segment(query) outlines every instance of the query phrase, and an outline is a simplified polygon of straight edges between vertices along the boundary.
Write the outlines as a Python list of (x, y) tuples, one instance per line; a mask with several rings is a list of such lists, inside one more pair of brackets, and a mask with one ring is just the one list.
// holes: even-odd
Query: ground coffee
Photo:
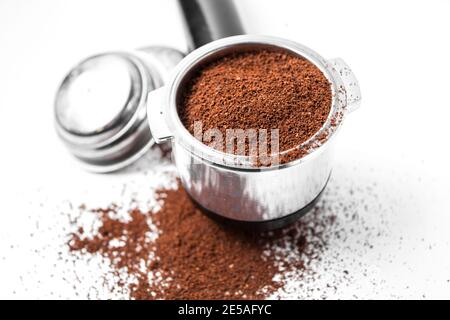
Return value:
[[(301, 157), (308, 151), (298, 147), (319, 131), (325, 122), (330, 112), (332, 98), (331, 85), (322, 72), (313, 64), (304, 58), (285, 51), (276, 51), (262, 49), (251, 51), (229, 54), (202, 67), (188, 83), (178, 106), (178, 111), (180, 118), (187, 129), (194, 135), (194, 122), (202, 121), (203, 131), (218, 128), (225, 137), (227, 129), (279, 129), (279, 148), (280, 152), (291, 150), (281, 155), (280, 160), (283, 164)], [(269, 150), (272, 142), (268, 141)], [(246, 151), (248, 156), (248, 145)]]
[[(327, 242), (329, 228), (334, 222), (334, 216), (321, 216), (321, 206), (317, 207), (303, 219), (288, 228), (274, 232), (258, 234), (235, 229), (219, 224), (207, 218), (194, 204), (180, 185), (177, 190), (160, 190), (157, 195), (163, 203), (161, 208), (157, 213), (143, 212), (136, 209), (130, 211), (128, 219), (123, 220), (115, 216), (116, 207), (92, 210), (101, 221), (100, 227), (95, 228), (93, 234), (88, 234), (81, 228), (70, 236), (69, 247), (74, 254), (85, 254), (100, 255), (107, 259), (112, 268), (117, 286), (129, 290), (130, 298), (137, 299), (247, 299), (266, 298), (282, 285), (283, 274), (293, 271), (307, 273), (310, 263), (318, 260)], [(151, 234), (156, 231), (158, 236), (153, 240)]]

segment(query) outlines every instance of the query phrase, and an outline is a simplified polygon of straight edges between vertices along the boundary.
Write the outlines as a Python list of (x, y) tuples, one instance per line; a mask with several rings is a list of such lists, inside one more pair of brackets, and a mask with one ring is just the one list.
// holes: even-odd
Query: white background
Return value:
[[(368, 239), (362, 230), (357, 234), (373, 243), (375, 253), (352, 255), (358, 248), (358, 239), (351, 245), (356, 249), (342, 252), (345, 267), (357, 277), (339, 288), (333, 298), (450, 298), (450, 174), (448, 168), (450, 161), (448, 124), (450, 117), (449, 86), (450, 62), (450, 1), (350, 1), (238, 0), (237, 5), (248, 33), (268, 34), (293, 39), (313, 49), (326, 58), (343, 57), (350, 66), (360, 82), (363, 98), (362, 107), (347, 119), (340, 134), (334, 179), (329, 187), (351, 185), (356, 189), (356, 197), (364, 198), (367, 194), (358, 191), (358, 187), (371, 186), (375, 195), (371, 194), (370, 211), (363, 214), (372, 228), (386, 229), (384, 240)], [(0, 4), (0, 238), (0, 297), (9, 298), (73, 297), (72, 288), (67, 283), (49, 279), (49, 266), (44, 264), (45, 257), (33, 255), (33, 248), (50, 240), (48, 234), (58, 234), (57, 227), (51, 227), (50, 217), (58, 217), (58, 207), (68, 202), (92, 201), (95, 205), (110, 202), (124, 185), (140, 179), (140, 170), (129, 170), (114, 175), (100, 176), (86, 173), (76, 165), (58, 140), (54, 131), (52, 113), (53, 98), (59, 82), (71, 66), (86, 56), (107, 50), (128, 49), (154, 44), (165, 44), (185, 51), (184, 36), (175, 2), (166, 0), (118, 1), (42, 1), (2, 0)], [(45, 237), (36, 227), (42, 219), (48, 226)], [(158, 176), (158, 166), (149, 175)], [(149, 164), (158, 162), (150, 157)]]

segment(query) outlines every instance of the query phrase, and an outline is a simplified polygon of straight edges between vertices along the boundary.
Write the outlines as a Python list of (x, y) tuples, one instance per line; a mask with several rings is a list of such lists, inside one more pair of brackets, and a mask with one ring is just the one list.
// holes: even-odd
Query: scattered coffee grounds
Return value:
[[(202, 121), (202, 131), (218, 128), (225, 138), (227, 129), (266, 129), (270, 133), (270, 129), (279, 129), (279, 152), (290, 151), (281, 154), (280, 161), (284, 163), (300, 158), (309, 151), (298, 147), (319, 131), (326, 121), (330, 111), (332, 98), (331, 85), (322, 72), (313, 64), (304, 58), (285, 51), (263, 49), (229, 54), (202, 67), (188, 83), (178, 106), (179, 116), (186, 128), (194, 135), (194, 122)], [(268, 149), (271, 149), (270, 139), (268, 139)], [(249, 155), (247, 141), (246, 154)]]
[(127, 219), (119, 219), (115, 205), (105, 209), (90, 210), (99, 218), (101, 223), (89, 235), (82, 227), (70, 236), (69, 247), (73, 254), (102, 255), (108, 262), (112, 268), (117, 287), (127, 289), (131, 299), (259, 299), (268, 297), (283, 285), (283, 273), (287, 272), (308, 273), (310, 263), (319, 260), (321, 253), (326, 246), (329, 228), (334, 222), (334, 216), (320, 217), (320, 205), (301, 220), (288, 228), (274, 232), (254, 233), (233, 229), (217, 223), (204, 215), (193, 203), (180, 185), (176, 190), (162, 190), (158, 192), (158, 198), (162, 203), (161, 209), (155, 213), (142, 211), (135, 209), (130, 211)]
[(172, 148), (171, 144), (166, 142), (167, 143), (154, 144), (152, 148), (155, 149), (155, 148), (159, 149), (159, 150), (161, 154), (161, 158), (169, 160), (171, 160)]

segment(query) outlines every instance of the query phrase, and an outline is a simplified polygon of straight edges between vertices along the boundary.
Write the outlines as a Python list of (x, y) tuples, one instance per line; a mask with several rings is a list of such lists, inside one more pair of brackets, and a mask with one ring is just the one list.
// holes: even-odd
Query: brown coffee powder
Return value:
[[(304, 58), (285, 51), (262, 50), (258, 50), (229, 54), (202, 67), (193, 78), (189, 81), (178, 108), (180, 118), (187, 129), (194, 135), (194, 122), (202, 121), (203, 131), (218, 128), (225, 137), (227, 129), (268, 129), (279, 129), (279, 152), (290, 150), (279, 159), (283, 163), (302, 157), (308, 150), (297, 148), (321, 129), (330, 112), (332, 96), (330, 83), (321, 71), (313, 64)], [(267, 144), (270, 150), (270, 139)], [(248, 145), (246, 151), (248, 156)]]
[[(334, 217), (320, 217), (320, 206), (303, 219), (290, 227), (276, 232), (257, 234), (235, 229), (218, 224), (205, 216), (193, 203), (180, 186), (177, 190), (163, 190), (158, 193), (158, 197), (163, 203), (162, 208), (155, 213), (130, 210), (128, 219), (121, 220), (115, 216), (116, 207), (93, 210), (103, 223), (89, 235), (81, 228), (70, 236), (69, 247), (73, 253), (100, 255), (107, 259), (112, 267), (117, 287), (124, 287), (130, 291), (130, 298), (137, 299), (254, 299), (267, 297), (281, 286), (282, 282), (274, 280), (275, 275), (292, 270), (308, 273), (308, 263), (320, 259), (320, 254), (326, 244), (328, 226), (333, 225)], [(156, 229), (158, 233), (156, 240), (152, 240), (150, 235)]]

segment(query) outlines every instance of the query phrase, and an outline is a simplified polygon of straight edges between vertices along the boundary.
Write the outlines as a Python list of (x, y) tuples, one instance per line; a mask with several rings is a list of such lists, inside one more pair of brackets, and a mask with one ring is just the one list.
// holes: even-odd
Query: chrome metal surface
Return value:
[(55, 101), (55, 120), (57, 132), (72, 154), (88, 169), (95, 172), (108, 172), (120, 169), (132, 163), (146, 152), (154, 142), (150, 132), (147, 119), (146, 104), (148, 92), (160, 87), (165, 83), (176, 64), (183, 58), (183, 54), (173, 49), (162, 47), (148, 47), (137, 51), (107, 53), (91, 57), (83, 61), (70, 71), (63, 81), (57, 93)]
[[(347, 113), (359, 105), (360, 97), (359, 86), (347, 65), (341, 60), (337, 63), (329, 62), (310, 49), (291, 41), (278, 38), (246, 35), (222, 39), (201, 47), (190, 54), (178, 65), (174, 76), (166, 86), (154, 92), (148, 104), (148, 113), (153, 115), (150, 124), (156, 142), (171, 139), (173, 147), (173, 156), (183, 184), (188, 193), (203, 207), (217, 214), (234, 220), (260, 222), (285, 217), (301, 209), (316, 198), (325, 186), (332, 169), (334, 143), (337, 130), (341, 125), (331, 126), (333, 116)], [(310, 141), (315, 142), (319, 133), (334, 127), (326, 142), (318, 145), (312, 152), (302, 158), (289, 163), (265, 168), (258, 168), (245, 158), (220, 152), (205, 145), (193, 137), (182, 124), (177, 113), (177, 105), (180, 93), (190, 76), (194, 72), (205, 63), (229, 52), (262, 47), (273, 47), (289, 51), (304, 57), (313, 63), (321, 70), (331, 83), (333, 94), (332, 106), (329, 118), (317, 135), (312, 137)], [(343, 70), (352, 81), (342, 81)], [(353, 89), (347, 86), (352, 83)], [(158, 126), (151, 125), (158, 122)]]
[(108, 144), (123, 128), (136, 112), (144, 85), (153, 88), (153, 83), (145, 78), (145, 71), (140, 63), (125, 53), (108, 53), (90, 57), (75, 66), (64, 79), (57, 93), (55, 101), (55, 117), (60, 133), (68, 142), (79, 145), (99, 145)]
[(242, 221), (266, 221), (276, 219), (294, 213), (307, 205), (314, 200), (325, 186), (331, 171), (332, 157), (332, 148), (327, 148), (312, 161), (308, 161), (298, 165), (276, 170), (238, 170), (217, 165), (198, 158), (173, 140), (173, 155), (183, 186), (194, 199), (205, 208), (227, 218)]

